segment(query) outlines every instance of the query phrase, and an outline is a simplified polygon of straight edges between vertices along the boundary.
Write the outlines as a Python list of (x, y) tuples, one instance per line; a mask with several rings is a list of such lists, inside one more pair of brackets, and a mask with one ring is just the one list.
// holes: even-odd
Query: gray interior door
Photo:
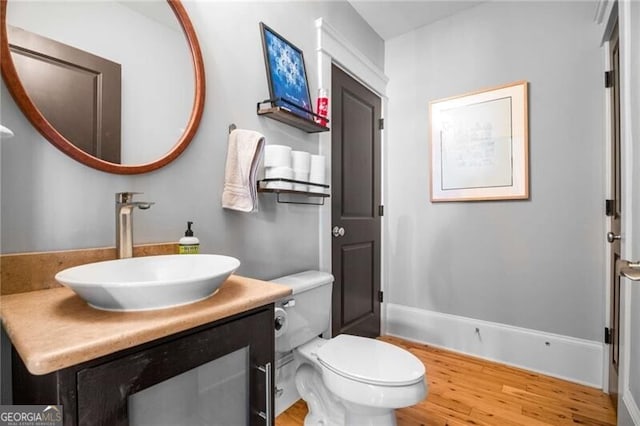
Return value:
[(379, 212), (380, 198), (380, 134), (381, 102), (380, 98), (334, 65), (332, 71), (332, 231), (334, 236), (332, 246), (332, 271), (335, 278), (332, 308), (332, 335), (343, 333), (372, 337), (380, 335), (380, 252), (381, 232)]
[(618, 384), (620, 353), (619, 347), (620, 331), (620, 277), (616, 272), (616, 262), (621, 256), (621, 244), (620, 240), (622, 208), (621, 171), (620, 109), (619, 62), (619, 47), (618, 28), (616, 24), (610, 42), (610, 57), (612, 66), (611, 109), (612, 134), (611, 139), (611, 192), (613, 199), (609, 201), (610, 205), (608, 213), (610, 218), (608, 240), (611, 244), (610, 268), (611, 274), (609, 279), (610, 293), (609, 346), (609, 391), (613, 404), (617, 407), (618, 391)]

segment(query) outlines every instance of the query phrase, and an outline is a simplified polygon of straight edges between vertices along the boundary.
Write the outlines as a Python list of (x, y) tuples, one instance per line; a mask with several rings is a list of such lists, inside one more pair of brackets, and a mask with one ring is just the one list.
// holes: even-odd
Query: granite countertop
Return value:
[(42, 375), (126, 349), (259, 307), (273, 302), (291, 293), (290, 288), (274, 283), (233, 275), (219, 288), (218, 293), (208, 299), (185, 306), (145, 312), (111, 312), (98, 310), (90, 307), (72, 291), (66, 288), (56, 288), (2, 296), (0, 300), (0, 313), (4, 328), (27, 368), (33, 375)]

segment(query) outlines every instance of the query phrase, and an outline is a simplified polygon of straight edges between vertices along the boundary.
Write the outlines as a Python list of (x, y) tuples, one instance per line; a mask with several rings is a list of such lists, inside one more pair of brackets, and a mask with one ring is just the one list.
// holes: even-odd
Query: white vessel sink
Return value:
[(99, 262), (69, 268), (56, 274), (55, 279), (63, 285), (70, 288), (91, 306), (98, 309), (113, 311), (140, 311), (167, 308), (193, 303), (212, 296), (223, 282), (239, 267), (240, 261), (235, 258), (221, 255), (191, 254), (189, 255), (167, 255), (130, 258)]

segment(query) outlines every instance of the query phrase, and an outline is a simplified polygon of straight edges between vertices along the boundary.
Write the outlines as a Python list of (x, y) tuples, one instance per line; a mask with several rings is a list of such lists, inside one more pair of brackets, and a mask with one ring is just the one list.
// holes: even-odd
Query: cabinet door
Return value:
[[(250, 315), (209, 328), (198, 330), (191, 334), (168, 341), (116, 360), (79, 371), (77, 376), (78, 396), (78, 425), (106, 425), (153, 424), (175, 425), (178, 420), (191, 425), (210, 425), (247, 424), (254, 425), (273, 424), (273, 399), (267, 389), (273, 381), (273, 373), (270, 367), (273, 363), (273, 306)], [(223, 409), (215, 409), (215, 402), (222, 402)], [(232, 412), (234, 405), (239, 412)]]

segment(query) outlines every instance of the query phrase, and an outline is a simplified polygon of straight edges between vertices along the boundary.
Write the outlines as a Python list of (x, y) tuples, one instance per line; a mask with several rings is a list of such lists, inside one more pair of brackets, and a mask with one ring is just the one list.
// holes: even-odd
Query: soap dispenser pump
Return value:
[(179, 254), (199, 254), (199, 238), (195, 237), (191, 227), (194, 223), (191, 221), (187, 221), (187, 229), (184, 237), (180, 238), (179, 243)]

